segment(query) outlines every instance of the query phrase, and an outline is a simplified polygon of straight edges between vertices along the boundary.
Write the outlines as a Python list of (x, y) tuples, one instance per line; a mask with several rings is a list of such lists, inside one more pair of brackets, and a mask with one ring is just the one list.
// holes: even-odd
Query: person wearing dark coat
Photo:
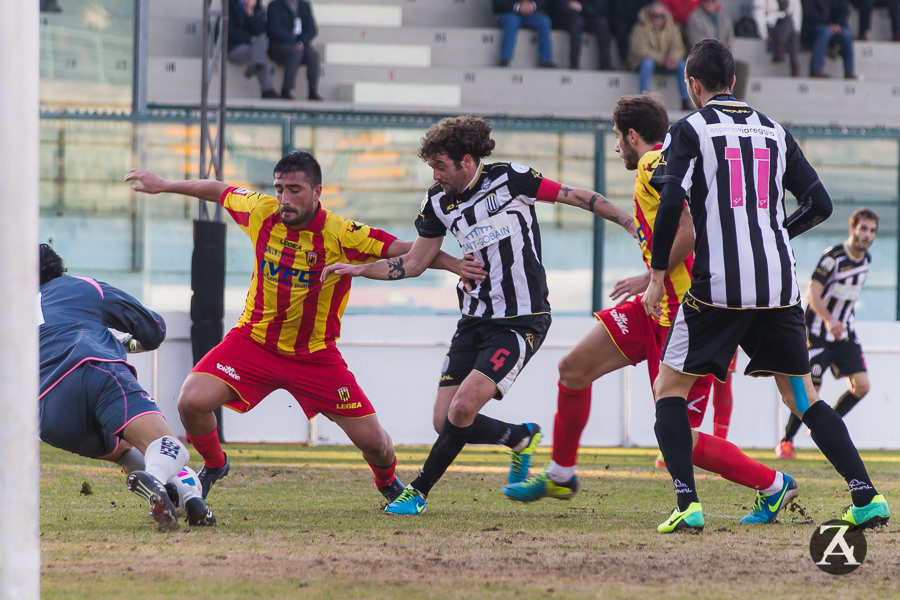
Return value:
[(318, 90), (320, 67), (320, 56), (311, 44), (318, 31), (309, 2), (305, 0), (271, 0), (267, 10), (267, 33), (269, 40), (268, 56), (275, 62), (284, 67), (284, 79), (281, 92), (282, 98), (294, 99), (293, 90), (300, 65), (307, 65), (308, 96), (309, 100), (321, 100)]
[(227, 61), (235, 63), (249, 63), (245, 73), (246, 78), (256, 76), (259, 81), (262, 98), (273, 98), (278, 97), (273, 87), (267, 58), (268, 40), (266, 33), (266, 11), (260, 0), (229, 0), (228, 39)]

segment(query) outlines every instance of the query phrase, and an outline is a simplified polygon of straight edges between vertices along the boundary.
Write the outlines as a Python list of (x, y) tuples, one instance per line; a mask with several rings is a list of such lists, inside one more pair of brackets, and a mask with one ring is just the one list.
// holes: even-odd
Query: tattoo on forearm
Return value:
[(594, 211), (594, 206), (599, 197), (597, 194), (592, 194), (588, 204), (588, 210), (593, 213)]
[(398, 258), (389, 259), (387, 262), (389, 268), (388, 279), (392, 280), (405, 278), (406, 275), (402, 257), (396, 257)]
[(563, 192), (563, 197), (567, 197), (570, 191), (573, 189), (565, 185), (561, 187), (562, 194)]

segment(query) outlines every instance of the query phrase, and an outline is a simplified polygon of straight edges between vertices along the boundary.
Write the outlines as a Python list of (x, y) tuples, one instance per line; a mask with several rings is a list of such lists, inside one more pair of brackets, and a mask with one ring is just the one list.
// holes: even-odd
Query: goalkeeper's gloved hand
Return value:
[(139, 341), (134, 338), (132, 334), (126, 332), (122, 332), (111, 328), (110, 330), (116, 338), (125, 348), (126, 352), (133, 353), (143, 352), (145, 350)]

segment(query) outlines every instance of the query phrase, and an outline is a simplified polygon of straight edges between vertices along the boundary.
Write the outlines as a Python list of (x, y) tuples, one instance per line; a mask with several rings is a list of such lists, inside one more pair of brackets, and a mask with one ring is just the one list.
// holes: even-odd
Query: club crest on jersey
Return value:
[(495, 193), (492, 193), (485, 196), (483, 200), (486, 204), (487, 209), (490, 214), (496, 213), (499, 209), (499, 201)]
[(497, 243), (512, 236), (512, 228), (510, 215), (506, 213), (498, 213), (469, 227), (456, 232), (457, 240), (464, 253), (471, 253)]
[(239, 187), (234, 189), (233, 189), (231, 193), (233, 194), (240, 195), (246, 195), (250, 193), (250, 190), (245, 187)]
[(338, 401), (336, 408), (340, 410), (355, 409), (361, 406), (361, 402), (351, 402), (351, 394), (349, 388), (345, 386), (343, 386), (337, 389)]
[(315, 251), (306, 251), (306, 257), (307, 265), (311, 267), (315, 266), (318, 260), (319, 256)]

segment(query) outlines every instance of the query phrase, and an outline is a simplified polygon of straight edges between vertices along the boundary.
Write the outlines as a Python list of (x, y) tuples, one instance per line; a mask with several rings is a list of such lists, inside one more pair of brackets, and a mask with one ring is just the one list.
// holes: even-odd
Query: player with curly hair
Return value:
[(419, 475), (385, 511), (396, 514), (419, 514), (425, 511), (427, 495), (466, 444), (501, 444), (513, 451), (508, 483), (517, 483), (527, 478), (530, 459), (540, 439), (540, 428), (536, 423), (510, 424), (479, 413), (491, 398), (501, 399), (544, 340), (551, 321), (546, 275), (541, 261), (541, 242), (534, 202), (557, 202), (581, 208), (615, 222), (636, 236), (633, 218), (596, 192), (564, 186), (543, 176), (533, 168), (513, 163), (484, 161), (495, 148), (490, 125), (481, 118), (462, 116), (442, 120), (427, 130), (418, 154), (432, 169), (436, 183), (427, 191), (416, 222), (418, 236), (407, 254), (364, 265), (330, 265), (324, 272), (386, 280), (418, 276), (438, 252), (448, 230), (457, 240), (467, 259), (481, 263), (487, 275), (468, 286), (464, 281), (456, 287), (462, 315), (443, 366), (434, 411), (434, 427), (439, 435)]

